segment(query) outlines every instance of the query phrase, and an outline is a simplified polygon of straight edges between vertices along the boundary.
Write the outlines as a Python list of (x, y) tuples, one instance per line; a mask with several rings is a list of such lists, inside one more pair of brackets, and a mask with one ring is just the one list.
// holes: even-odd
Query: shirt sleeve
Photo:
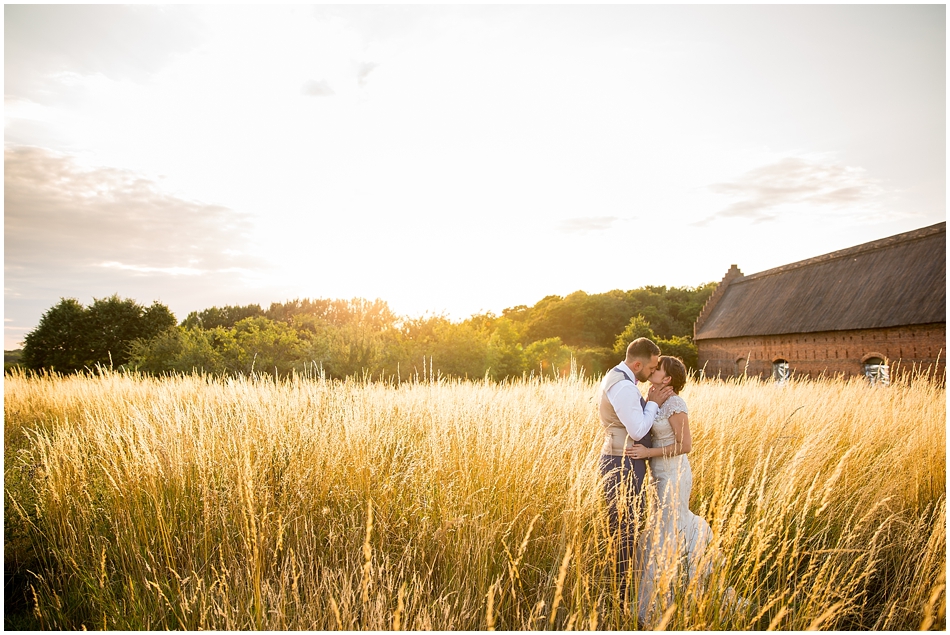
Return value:
[(636, 385), (629, 381), (619, 381), (607, 391), (606, 396), (626, 429), (628, 434), (634, 441), (640, 441), (652, 428), (658, 409), (656, 402), (647, 402), (646, 407), (641, 407), (640, 400), (641, 394)]

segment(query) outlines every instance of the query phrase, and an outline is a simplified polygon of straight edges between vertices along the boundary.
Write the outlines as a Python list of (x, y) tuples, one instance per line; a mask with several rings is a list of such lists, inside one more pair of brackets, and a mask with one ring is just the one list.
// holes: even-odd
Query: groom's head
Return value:
[(631, 369), (639, 381), (647, 381), (657, 367), (659, 358), (660, 351), (656, 344), (647, 338), (642, 337), (636, 339), (629, 344), (627, 348), (625, 362), (627, 366)]

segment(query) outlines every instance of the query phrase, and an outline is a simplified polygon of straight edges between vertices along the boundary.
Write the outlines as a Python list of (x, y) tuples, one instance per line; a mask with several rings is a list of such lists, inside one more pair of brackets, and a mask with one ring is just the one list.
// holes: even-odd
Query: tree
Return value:
[(156, 302), (147, 309), (130, 299), (120, 299), (117, 294), (105, 299), (95, 299), (92, 305), (86, 309), (82, 327), (86, 347), (85, 356), (87, 366), (92, 367), (97, 364), (104, 366), (121, 366), (130, 360), (130, 344), (137, 339), (148, 339), (169, 328), (176, 325), (177, 321), (167, 307)]
[(199, 312), (191, 312), (181, 324), (187, 328), (197, 328), (212, 329), (217, 327), (232, 328), (240, 321), (247, 318), (264, 316), (264, 312), (258, 304), (251, 304), (244, 306), (238, 306), (212, 307)]
[(618, 354), (625, 354), (628, 346), (632, 341), (641, 337), (645, 337), (656, 342), (656, 336), (650, 324), (642, 315), (638, 314), (632, 318), (624, 329), (615, 341), (613, 351)]
[[(190, 371), (245, 373), (251, 371), (284, 374), (295, 368), (319, 366), (328, 377), (339, 378), (356, 375), (380, 377), (417, 375), (423, 366), (447, 376), (479, 378), (488, 373), (495, 379), (520, 376), (523, 372), (564, 372), (572, 356), (590, 376), (600, 375), (614, 365), (631, 340), (645, 335), (657, 343), (664, 352), (681, 357), (690, 369), (695, 367), (696, 354), (690, 338), (693, 323), (716, 284), (712, 283), (694, 288), (643, 287), (639, 289), (592, 294), (578, 291), (565, 296), (549, 295), (531, 307), (520, 305), (503, 310), (501, 317), (487, 311), (456, 323), (441, 315), (410, 319), (397, 317), (383, 300), (298, 299), (272, 304), (263, 312), (259, 305), (214, 307), (190, 314), (179, 329), (160, 331), (160, 337), (138, 341), (133, 359), (136, 367), (147, 372)], [(97, 302), (98, 322), (91, 320), (96, 355), (111, 351), (114, 361), (123, 359), (112, 341), (129, 335), (124, 326), (136, 312), (115, 297)], [(152, 334), (174, 317), (157, 303), (142, 315), (151, 326), (145, 330)], [(50, 315), (51, 322), (62, 316)]]
[(130, 358), (128, 363), (130, 367), (138, 371), (157, 374), (178, 370), (177, 364), (184, 348), (184, 339), (190, 331), (177, 327), (159, 334), (150, 339), (137, 339), (130, 344)]
[(140, 371), (155, 374), (161, 374), (170, 372), (187, 373), (221, 373), (227, 370), (226, 359), (238, 359), (236, 342), (233, 331), (219, 327), (209, 329), (173, 327), (148, 340), (140, 339), (133, 342), (129, 365)]
[(565, 347), (559, 337), (555, 337), (533, 342), (526, 347), (524, 351), (525, 363), (528, 371), (536, 371), (543, 375), (559, 375), (564, 369), (569, 367), (572, 352), (570, 348)]
[(579, 348), (572, 348), (572, 354), (578, 367), (583, 369), (586, 375), (590, 377), (600, 376), (617, 364), (620, 360), (611, 348), (601, 347), (583, 347)]
[(85, 310), (78, 300), (71, 298), (61, 298), (60, 302), (49, 309), (42, 317), (37, 327), (25, 336), (22, 358), (24, 367), (35, 370), (45, 369), (68, 373), (82, 369), (84, 364), (85, 346), (82, 326)]
[(164, 305), (154, 300), (151, 306), (145, 309), (142, 315), (141, 322), (142, 329), (146, 334), (158, 334), (176, 326), (177, 320), (173, 313)]
[(288, 374), (294, 367), (303, 367), (305, 346), (298, 336), (296, 331), (286, 324), (263, 317), (253, 317), (242, 320), (235, 325), (234, 332), (240, 357), (236, 361), (234, 370), (244, 372)]
[(136, 339), (148, 340), (176, 324), (175, 317), (166, 306), (156, 302), (146, 309), (131, 299), (122, 299), (114, 295), (104, 299), (96, 299), (87, 309), (74, 299), (63, 299), (44, 314), (37, 328), (27, 334), (24, 340), (24, 365), (33, 370), (47, 369), (68, 373), (99, 365), (118, 367), (125, 364), (131, 359), (132, 344)]
[(472, 324), (465, 322), (457, 324), (442, 317), (435, 326), (434, 340), (427, 349), (432, 359), (435, 369), (443, 374), (457, 377), (480, 378), (484, 376), (487, 368), (488, 344), (482, 334)]
[(629, 318), (630, 313), (623, 293), (618, 291), (592, 295), (578, 290), (562, 299), (557, 296), (550, 296), (539, 302), (531, 312), (531, 316), (524, 320), (527, 325), (526, 337), (531, 341), (536, 341), (559, 336), (563, 342), (572, 346), (610, 346), (619, 331)]
[(518, 331), (516, 324), (505, 318), (501, 318), (497, 321), (495, 329), (489, 339), (487, 357), (490, 375), (497, 380), (507, 377), (517, 377), (522, 375), (524, 368), (523, 348), (520, 342), (521, 335)]
[(681, 336), (674, 336), (669, 339), (661, 339), (656, 342), (661, 351), (661, 355), (676, 357), (680, 358), (688, 370), (697, 371), (698, 361), (698, 351), (696, 346), (690, 338)]

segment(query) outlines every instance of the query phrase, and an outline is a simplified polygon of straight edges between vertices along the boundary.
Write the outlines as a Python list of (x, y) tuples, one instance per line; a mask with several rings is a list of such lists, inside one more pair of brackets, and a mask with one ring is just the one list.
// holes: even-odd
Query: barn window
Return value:
[(883, 359), (877, 357), (873, 357), (866, 360), (864, 364), (864, 374), (868, 379), (872, 385), (877, 384), (886, 386), (889, 385), (889, 367)]
[(736, 370), (736, 374), (739, 375), (745, 374), (747, 366), (747, 360), (741, 357), (736, 360), (735, 364)]
[(781, 384), (788, 380), (790, 373), (789, 365), (787, 361), (783, 359), (780, 359), (773, 362), (772, 366), (773, 368), (772, 377), (777, 383)]

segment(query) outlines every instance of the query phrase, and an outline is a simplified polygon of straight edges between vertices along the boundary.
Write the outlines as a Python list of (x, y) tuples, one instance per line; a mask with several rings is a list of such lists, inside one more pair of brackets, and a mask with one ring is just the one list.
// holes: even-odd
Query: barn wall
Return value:
[(705, 368), (706, 377), (716, 376), (729, 377), (742, 373), (741, 360), (750, 359), (747, 375), (771, 376), (773, 361), (784, 358), (795, 376), (831, 375), (841, 373), (847, 376), (863, 374), (863, 362), (869, 356), (876, 354), (888, 360), (893, 371), (932, 366), (937, 361), (938, 376), (945, 374), (946, 342), (946, 324), (934, 324), (876, 329), (743, 337), (723, 339), (702, 339), (697, 341), (700, 368)]

